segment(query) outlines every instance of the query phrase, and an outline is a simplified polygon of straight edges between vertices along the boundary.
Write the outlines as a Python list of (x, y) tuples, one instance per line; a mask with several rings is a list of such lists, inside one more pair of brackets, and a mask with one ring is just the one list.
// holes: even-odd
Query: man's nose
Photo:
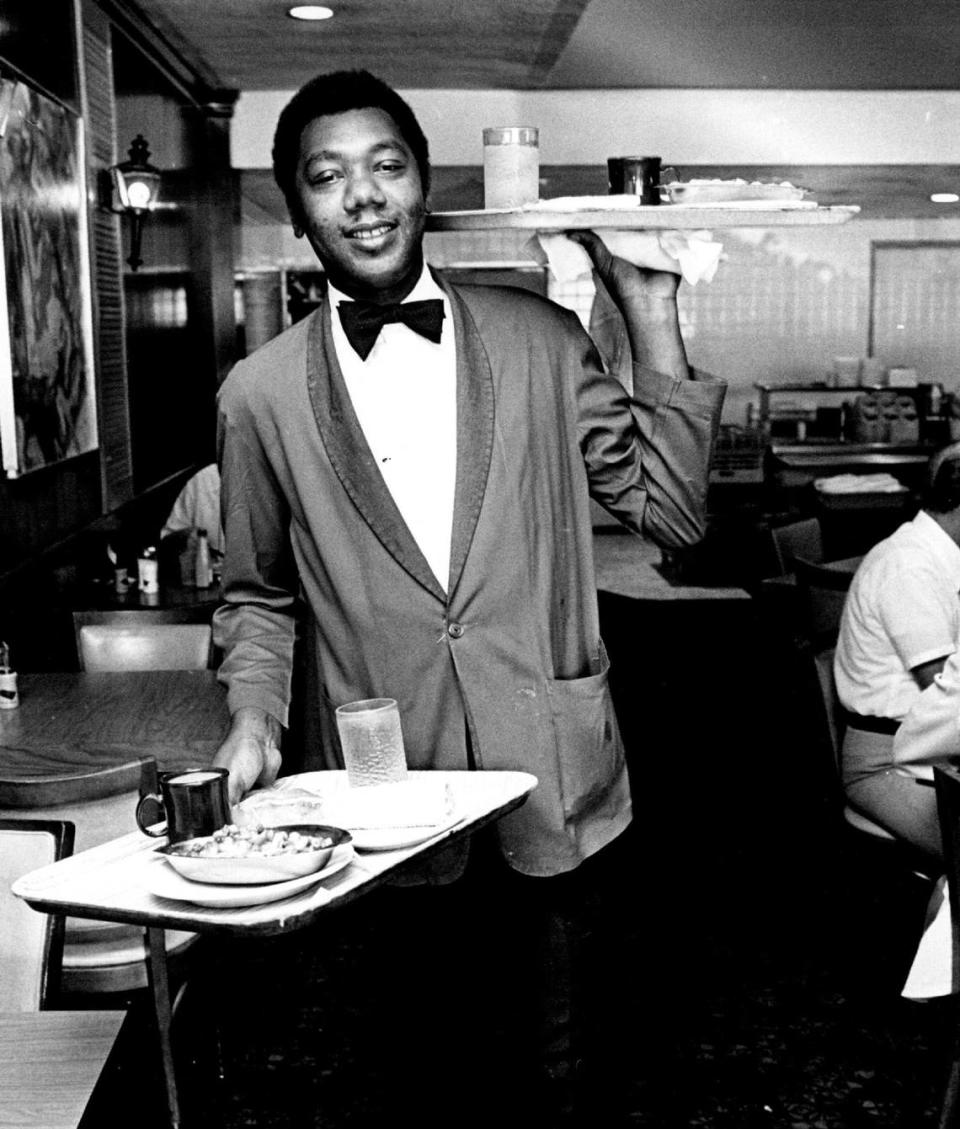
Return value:
[(370, 171), (362, 170), (354, 173), (349, 179), (344, 201), (345, 207), (351, 211), (371, 204), (378, 205), (386, 202), (376, 177)]

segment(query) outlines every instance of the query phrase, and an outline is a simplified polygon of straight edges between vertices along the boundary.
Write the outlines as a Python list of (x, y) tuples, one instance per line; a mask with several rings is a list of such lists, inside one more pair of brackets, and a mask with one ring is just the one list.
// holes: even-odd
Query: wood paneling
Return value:
[(217, 74), (221, 83), (242, 90), (293, 90), (320, 70), (366, 67), (402, 89), (554, 89), (663, 88), (850, 90), (956, 90), (960, 55), (960, 7), (955, 0), (929, 0), (919, 7), (899, 0), (810, 0), (802, 5), (790, 0), (503, 0), (351, 0), (333, 4), (335, 18), (318, 23), (298, 23), (285, 16), (286, 5), (275, 0), (220, 0), (216, 5), (190, 0), (140, 0), (140, 4), (193, 63)]
[(147, 0), (142, 7), (191, 60), (217, 73), (223, 85), (240, 89), (293, 89), (321, 70), (367, 68), (396, 86), (429, 86), (443, 88), (539, 88), (566, 46), (589, 0), (409, 0), (393, 5), (377, 0), (354, 0), (349, 6), (333, 4), (338, 13), (332, 20), (307, 24), (286, 17), (286, 5), (269, 0), (223, 0), (215, 5), (199, 4), (194, 0)]
[[(103, 496), (103, 509), (109, 510), (128, 500), (133, 491), (126, 367), (119, 220), (117, 216), (96, 206), (91, 213), (91, 250), (94, 299), (99, 426)], [(88, 162), (95, 176), (115, 162), (116, 118), (109, 22), (100, 10), (90, 6), (86, 12), (83, 27), (83, 51), (84, 101), (88, 147)]]

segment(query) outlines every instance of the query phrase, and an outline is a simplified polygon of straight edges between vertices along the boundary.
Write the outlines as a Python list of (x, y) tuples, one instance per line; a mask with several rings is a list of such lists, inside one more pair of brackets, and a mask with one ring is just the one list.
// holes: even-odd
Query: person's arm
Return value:
[(275, 717), (256, 707), (241, 707), (232, 714), (230, 731), (214, 757), (213, 765), (229, 769), (229, 792), (231, 805), (239, 802), (247, 792), (256, 786), (269, 786), (277, 777), (282, 761), (280, 750), (282, 727)]
[(632, 352), (632, 398), (625, 395), (622, 382), (585, 363), (577, 394), (583, 451), (593, 497), (624, 524), (667, 550), (695, 545), (704, 535), (709, 469), (725, 392), (725, 384), (712, 378), (699, 379), (690, 371), (682, 339), (676, 298), (680, 277), (672, 272), (639, 268), (612, 254), (594, 233), (582, 230), (570, 236), (587, 249), (600, 281), (623, 313)]
[(256, 425), (256, 410), (226, 387), (222, 394), (218, 441), (221, 464), (221, 500), (227, 550), (224, 560), (222, 585), (224, 602), (214, 615), (214, 640), (224, 653), (218, 676), (227, 687), (232, 724), (214, 762), (230, 769), (230, 796), (234, 803), (253, 786), (273, 783), (281, 764), (280, 743), (289, 703), (299, 584), (289, 537), (289, 511)]
[(677, 299), (680, 275), (667, 271), (636, 267), (610, 252), (600, 238), (591, 230), (569, 232), (570, 238), (585, 248), (593, 263), (594, 269), (624, 318), (634, 364), (681, 380), (696, 379), (689, 366), (680, 329)]
[(946, 656), (917, 665), (911, 669), (911, 674), (921, 689), (924, 690), (933, 683), (935, 677), (942, 672), (946, 663), (947, 656)]

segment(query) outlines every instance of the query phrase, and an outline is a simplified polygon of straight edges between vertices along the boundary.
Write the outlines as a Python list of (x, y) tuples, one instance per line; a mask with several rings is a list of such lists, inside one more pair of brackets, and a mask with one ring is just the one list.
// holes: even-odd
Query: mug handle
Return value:
[(165, 820), (159, 830), (155, 829), (154, 824), (148, 822), (143, 813), (144, 805), (150, 802), (156, 803), (163, 812), (163, 802), (160, 794), (148, 793), (140, 797), (136, 809), (136, 821), (140, 830), (151, 837), (161, 837), (167, 834), (167, 824)]

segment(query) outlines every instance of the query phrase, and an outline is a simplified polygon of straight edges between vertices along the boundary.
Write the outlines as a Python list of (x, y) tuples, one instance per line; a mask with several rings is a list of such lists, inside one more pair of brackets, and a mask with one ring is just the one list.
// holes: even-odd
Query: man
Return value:
[[(843, 784), (850, 804), (876, 823), (935, 858), (941, 857), (941, 842), (930, 768), (906, 771), (897, 765), (913, 758), (898, 732), (902, 722), (927, 700), (923, 692), (934, 683), (960, 639), (960, 446), (955, 442), (937, 452), (929, 462), (920, 513), (870, 550), (857, 570), (846, 600), (834, 659), (838, 695), (847, 712), (842, 757)], [(895, 739), (902, 749), (894, 756)]]
[[(280, 734), (286, 722), (298, 618), (306, 625), (327, 751), (334, 766), (338, 744), (331, 711), (345, 701), (386, 695), (399, 701), (408, 764), (414, 768), (528, 770), (540, 780), (528, 803), (497, 824), (500, 851), (513, 871), (541, 878), (573, 871), (619, 836), (631, 819), (624, 755), (607, 685), (607, 661), (599, 634), (588, 499), (591, 495), (632, 528), (668, 547), (692, 543), (702, 535), (708, 469), (724, 386), (690, 377), (676, 313), (677, 275), (637, 269), (611, 255), (592, 233), (577, 235), (625, 316), (634, 364), (634, 399), (604, 371), (576, 316), (526, 291), (448, 286), (424, 266), (422, 244), (430, 173), (426, 140), (410, 109), (396, 93), (363, 71), (320, 76), (302, 89), (280, 115), (274, 143), (274, 169), (298, 236), (306, 236), (328, 276), (324, 306), (236, 367), (220, 395), (220, 446), (226, 551), (223, 606), (215, 618), (233, 724), (215, 762), (230, 768), (232, 798), (272, 781), (280, 768)], [(363, 302), (382, 307), (403, 302), (443, 317), (412, 330), (395, 310), (365, 341), (353, 340), (373, 316)]]

